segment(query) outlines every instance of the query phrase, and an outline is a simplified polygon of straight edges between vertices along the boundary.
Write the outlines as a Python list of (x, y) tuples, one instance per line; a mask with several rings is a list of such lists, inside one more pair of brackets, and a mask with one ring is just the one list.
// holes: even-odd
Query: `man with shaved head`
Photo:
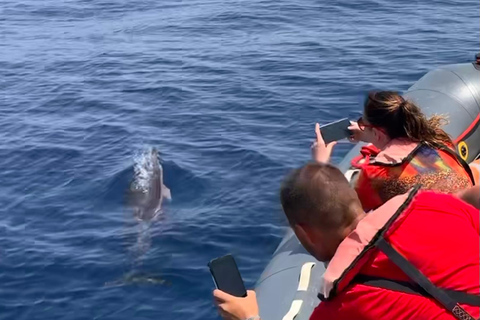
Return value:
[[(329, 319), (406, 319), (442, 320), (479, 318), (480, 264), (479, 228), (480, 190), (477, 186), (455, 195), (423, 191), (417, 186), (405, 194), (394, 197), (375, 211), (365, 213), (355, 192), (341, 172), (334, 166), (323, 163), (310, 163), (293, 171), (283, 182), (280, 193), (282, 206), (289, 223), (302, 245), (319, 261), (330, 261), (323, 277), (322, 301), (310, 317), (314, 320)], [(246, 298), (234, 297), (216, 289), (213, 294), (223, 319), (247, 320), (260, 319), (254, 291), (249, 291)]]

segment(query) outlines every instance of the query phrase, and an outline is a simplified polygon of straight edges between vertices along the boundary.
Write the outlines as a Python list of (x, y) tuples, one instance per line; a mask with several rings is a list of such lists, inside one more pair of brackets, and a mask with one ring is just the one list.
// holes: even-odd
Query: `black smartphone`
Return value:
[(337, 141), (342, 139), (347, 138), (352, 134), (348, 128), (351, 124), (348, 118), (344, 118), (337, 121), (326, 124), (327, 125), (320, 126), (320, 130), (323, 138), (326, 144), (327, 144), (333, 141)]
[(208, 263), (216, 288), (234, 296), (239, 297), (246, 297), (247, 293), (241, 276), (236, 263), (232, 255), (229, 254), (212, 260)]

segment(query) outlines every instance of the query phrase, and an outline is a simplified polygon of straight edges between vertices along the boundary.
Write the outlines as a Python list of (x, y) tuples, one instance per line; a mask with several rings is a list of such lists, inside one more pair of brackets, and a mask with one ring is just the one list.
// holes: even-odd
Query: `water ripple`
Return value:
[[(471, 61), (478, 48), (478, 0), (405, 3), (399, 0), (274, 1), (266, 0), (244, 1), (194, 0), (189, 2), (144, 0), (124, 1), (67, 0), (63, 1), (2, 1), (0, 74), (1, 180), (0, 204), (3, 209), (0, 219), (0, 310), (4, 319), (203, 319), (216, 317), (210, 296), (213, 285), (206, 263), (218, 255), (234, 253), (247, 286), (252, 286), (280, 241), (287, 225), (278, 201), (279, 182), (290, 169), (309, 159), (309, 149), (315, 122), (325, 123), (343, 116), (358, 118), (366, 89), (404, 90), (428, 70), (445, 64)], [(149, 226), (138, 225), (124, 202), (125, 192), (133, 176), (134, 154), (153, 145), (161, 152), (166, 184), (174, 196), (160, 220)], [(337, 162), (352, 145), (342, 142), (336, 149), (333, 159)], [(165, 279), (154, 284), (142, 280), (142, 275)], [(131, 274), (140, 276), (139, 281), (121, 281)]]

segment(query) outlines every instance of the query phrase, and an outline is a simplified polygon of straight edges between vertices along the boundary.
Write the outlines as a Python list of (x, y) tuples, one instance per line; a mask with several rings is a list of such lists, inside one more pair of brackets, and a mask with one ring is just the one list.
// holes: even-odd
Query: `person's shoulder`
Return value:
[(450, 193), (446, 193), (433, 190), (430, 190), (420, 189), (415, 196), (415, 200), (419, 202), (425, 203), (438, 204), (434, 202), (436, 201), (461, 201), (459, 198)]
[(436, 211), (447, 211), (450, 213), (457, 212), (461, 212), (470, 209), (472, 206), (461, 199), (456, 194), (446, 193), (430, 190), (421, 190), (415, 195), (414, 199), (413, 204), (420, 207), (427, 209), (432, 209)]
[(336, 319), (339, 320), (344, 319), (348, 319), (345, 317), (341, 315), (343, 315), (343, 311), (341, 307), (337, 304), (337, 300), (335, 299), (336, 300), (322, 302), (315, 308), (311, 316), (310, 315), (310, 320)]

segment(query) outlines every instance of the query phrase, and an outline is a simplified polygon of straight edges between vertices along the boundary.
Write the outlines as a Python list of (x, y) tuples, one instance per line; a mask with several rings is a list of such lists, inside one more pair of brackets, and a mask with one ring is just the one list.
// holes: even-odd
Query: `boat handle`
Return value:
[(292, 303), (291, 307), (287, 314), (284, 316), (282, 320), (293, 320), (297, 315), (298, 314), (303, 303), (303, 301), (301, 300), (294, 300)]
[(310, 280), (311, 275), (311, 271), (315, 265), (315, 263), (311, 262), (304, 264), (301, 269), (299, 283), (297, 291), (307, 291)]

